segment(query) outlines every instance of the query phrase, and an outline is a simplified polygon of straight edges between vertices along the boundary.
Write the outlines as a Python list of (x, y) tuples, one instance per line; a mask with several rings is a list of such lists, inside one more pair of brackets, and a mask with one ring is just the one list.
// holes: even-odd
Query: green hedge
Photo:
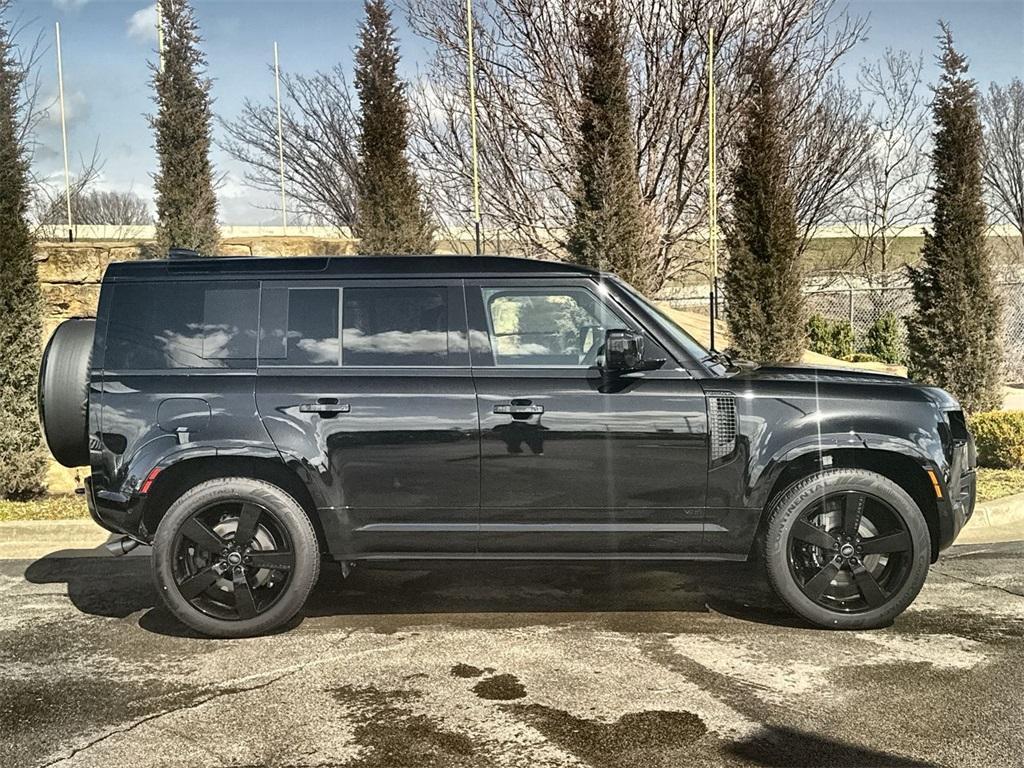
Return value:
[(902, 322), (894, 313), (886, 312), (878, 317), (867, 331), (863, 351), (888, 364), (901, 364), (905, 362), (902, 347)]
[(808, 320), (806, 330), (810, 349), (816, 353), (839, 359), (846, 358), (855, 353), (855, 335), (851, 324), (845, 320), (832, 321), (819, 314), (813, 314)]
[(998, 469), (1024, 469), (1024, 411), (990, 411), (976, 414), (970, 417), (970, 428), (976, 442), (979, 466)]

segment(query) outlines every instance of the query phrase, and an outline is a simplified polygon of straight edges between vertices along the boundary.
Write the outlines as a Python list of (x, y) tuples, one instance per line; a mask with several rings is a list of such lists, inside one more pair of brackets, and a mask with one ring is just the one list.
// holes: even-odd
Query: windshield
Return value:
[(711, 353), (667, 315), (626, 282), (617, 277), (612, 280), (624, 290), (650, 314), (652, 319), (664, 333), (668, 335), (696, 361), (705, 361)]

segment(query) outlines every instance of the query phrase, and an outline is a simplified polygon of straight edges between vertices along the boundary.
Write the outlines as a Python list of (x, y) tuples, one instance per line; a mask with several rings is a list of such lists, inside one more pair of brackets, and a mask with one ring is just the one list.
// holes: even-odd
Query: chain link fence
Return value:
[[(853, 330), (857, 349), (861, 348), (872, 325), (883, 315), (890, 313), (901, 321), (898, 345), (903, 355), (907, 354), (907, 346), (904, 321), (915, 310), (912, 291), (907, 281), (889, 281), (884, 285), (866, 285), (864, 278), (854, 278), (841, 287), (836, 287), (836, 280), (832, 279), (828, 287), (812, 284), (805, 285), (804, 292), (808, 316), (817, 314), (831, 321), (846, 321)], [(1024, 382), (1024, 282), (1012, 281), (997, 284), (1003, 304), (1004, 360), (1007, 379), (1012, 382)], [(670, 305), (679, 309), (694, 312), (708, 312), (708, 296), (704, 295), (674, 295), (664, 297)], [(724, 316), (724, 299), (720, 296), (719, 315)]]

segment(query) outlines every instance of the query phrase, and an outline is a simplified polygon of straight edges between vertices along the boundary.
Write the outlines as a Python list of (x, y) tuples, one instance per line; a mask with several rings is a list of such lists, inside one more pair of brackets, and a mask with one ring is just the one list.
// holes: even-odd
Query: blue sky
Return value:
[[(90, 155), (96, 143), (105, 160), (103, 186), (118, 189), (131, 188), (148, 198), (155, 162), (150, 131), (145, 116), (152, 108), (146, 61), (155, 59), (156, 40), (153, 3), (135, 0), (15, 0), (13, 10), (26, 41), (41, 32), (47, 45), (41, 68), (44, 95), (52, 99), (56, 93), (56, 67), (52, 33), (55, 20), (61, 23), (71, 156)], [(214, 76), (215, 112), (228, 118), (237, 115), (243, 97), (270, 98), (274, 81), (267, 67), (272, 60), (272, 43), (279, 41), (282, 69), (308, 73), (350, 60), (361, 15), (362, 0), (285, 1), (281, 0), (195, 0), (194, 4), (203, 34), (211, 72)], [(875, 57), (887, 46), (925, 52), (930, 78), (937, 18), (950, 20), (960, 47), (971, 59), (971, 74), (983, 84), (1024, 76), (1024, 0), (849, 0), (851, 12), (870, 16), (870, 39), (857, 48), (843, 70), (852, 75), (861, 59)], [(241, 167), (216, 148), (213, 158), (219, 172), (226, 174), (221, 194), (221, 217), (228, 224), (275, 223), (276, 215), (257, 206), (269, 199), (243, 186)], [(57, 173), (61, 167), (58, 113), (53, 109), (51, 119), (42, 127), (35, 169), (42, 175)], [(409, 32), (404, 20), (396, 13), (403, 49), (404, 75), (409, 76), (426, 63), (426, 47)]]

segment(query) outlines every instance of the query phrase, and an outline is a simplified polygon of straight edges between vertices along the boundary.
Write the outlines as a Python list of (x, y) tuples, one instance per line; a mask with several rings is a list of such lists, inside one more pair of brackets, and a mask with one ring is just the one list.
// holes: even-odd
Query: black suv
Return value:
[(269, 631), (296, 615), (314, 586), (324, 554), (343, 563), (408, 559), (504, 559), (763, 560), (771, 584), (785, 603), (815, 625), (862, 629), (887, 624), (914, 600), (940, 550), (950, 545), (974, 510), (976, 453), (958, 403), (944, 391), (883, 374), (796, 366), (739, 366), (705, 349), (631, 287), (612, 275), (562, 263), (498, 257), (410, 257), (179, 259), (111, 264), (104, 279), (96, 318), (65, 321), (48, 344), (40, 377), (40, 411), (50, 450), (63, 465), (92, 467), (85, 487), (92, 516), (105, 528), (121, 535), (120, 549), (152, 543), (155, 579), (170, 611), (201, 633), (238, 637)]

